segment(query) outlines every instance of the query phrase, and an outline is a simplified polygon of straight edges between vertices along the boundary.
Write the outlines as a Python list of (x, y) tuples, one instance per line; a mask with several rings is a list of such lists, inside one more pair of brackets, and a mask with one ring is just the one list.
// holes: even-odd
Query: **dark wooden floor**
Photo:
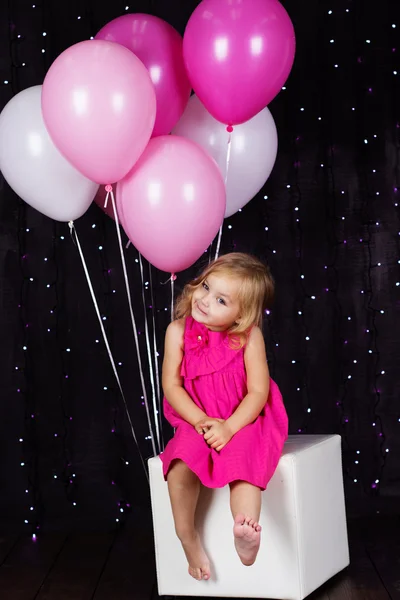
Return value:
[[(31, 537), (6, 535), (0, 537), (0, 600), (157, 600), (158, 596), (156, 587), (151, 524), (145, 519), (140, 518), (117, 533), (44, 533), (34, 542)], [(400, 517), (377, 517), (371, 519), (354, 520), (349, 523), (351, 566), (310, 596), (308, 600), (375, 600), (400, 599)]]

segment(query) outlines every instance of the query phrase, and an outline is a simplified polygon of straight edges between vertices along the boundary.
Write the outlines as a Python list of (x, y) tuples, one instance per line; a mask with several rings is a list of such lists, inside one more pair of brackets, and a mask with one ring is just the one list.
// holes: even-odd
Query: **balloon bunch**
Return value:
[[(109, 22), (93, 39), (76, 44), (64, 51), (50, 67), (43, 84), (23, 91), (11, 100), (0, 115), (0, 168), (9, 184), (22, 199), (47, 216), (60, 221), (72, 221), (84, 214), (93, 199), (103, 206), (105, 192), (98, 187), (117, 183), (116, 206), (119, 220), (133, 244), (156, 267), (172, 273), (188, 268), (212, 242), (225, 217), (233, 214), (248, 202), (264, 184), (274, 166), (277, 150), (277, 131), (267, 105), (277, 94), (287, 79), (294, 60), (295, 36), (290, 18), (278, 0), (202, 0), (189, 19), (183, 39), (169, 24), (148, 14), (128, 14)], [(110, 205), (104, 210), (113, 217)], [(189, 99), (192, 87), (196, 95)]]

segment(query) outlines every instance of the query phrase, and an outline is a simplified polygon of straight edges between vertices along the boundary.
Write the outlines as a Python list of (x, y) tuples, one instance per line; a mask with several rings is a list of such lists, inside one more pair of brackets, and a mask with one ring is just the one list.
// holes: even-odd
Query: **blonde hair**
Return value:
[(193, 292), (212, 274), (223, 275), (239, 279), (241, 283), (238, 294), (238, 299), (240, 310), (240, 318), (228, 329), (228, 333), (235, 346), (243, 347), (247, 340), (247, 336), (254, 325), (262, 326), (263, 311), (271, 306), (274, 295), (274, 280), (268, 267), (255, 257), (244, 253), (229, 253), (220, 257), (208, 265), (199, 276), (186, 285), (177, 300), (175, 308), (175, 319), (185, 318), (191, 315)]

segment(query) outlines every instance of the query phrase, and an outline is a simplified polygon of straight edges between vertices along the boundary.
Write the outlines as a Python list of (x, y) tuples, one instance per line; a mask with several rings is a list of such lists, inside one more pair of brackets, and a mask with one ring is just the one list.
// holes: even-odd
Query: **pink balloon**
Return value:
[(156, 118), (152, 137), (169, 133), (182, 115), (190, 95), (191, 88), (184, 65), (182, 51), (182, 39), (178, 32), (170, 25), (161, 19), (151, 15), (137, 13), (139, 14), (127, 14), (115, 19), (103, 27), (98, 33), (95, 38), (119, 43), (133, 52), (142, 62), (148, 70), (156, 92), (157, 106)]
[(108, 184), (121, 179), (127, 174), (138, 159), (149, 141), (154, 124), (156, 109), (155, 91), (147, 70), (134, 54), (118, 44), (99, 40), (88, 40), (70, 47), (57, 58), (50, 68), (44, 81), (42, 93), (42, 110), (45, 123), (54, 143), (71, 164), (92, 181), (102, 184)]
[(217, 164), (196, 144), (189, 140), (177, 136), (169, 135), (152, 139), (138, 162), (133, 169), (117, 186), (117, 203), (122, 206), (126, 231), (131, 241), (147, 260), (161, 270), (174, 273), (186, 269), (198, 259), (213, 240), (223, 222), (226, 206), (225, 185)]
[(196, 94), (214, 118), (228, 125), (233, 125), (245, 122), (262, 110), (278, 93), (284, 84), (291, 70), (295, 53), (295, 38), (293, 25), (285, 9), (277, 0), (203, 0), (192, 13), (186, 28), (183, 41), (183, 54), (190, 81)]

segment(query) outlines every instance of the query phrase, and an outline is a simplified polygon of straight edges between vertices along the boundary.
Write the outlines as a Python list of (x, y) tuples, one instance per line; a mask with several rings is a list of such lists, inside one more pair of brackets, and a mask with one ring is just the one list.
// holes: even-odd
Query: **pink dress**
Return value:
[[(222, 487), (236, 480), (244, 480), (264, 490), (277, 467), (288, 432), (288, 420), (281, 395), (277, 385), (271, 380), (268, 402), (258, 418), (238, 432), (219, 453), (208, 446), (202, 435), (198, 434), (194, 427), (181, 418), (164, 397), (164, 412), (167, 419), (176, 430), (161, 456), (165, 479), (173, 459), (182, 459), (199, 478), (203, 485), (212, 488)], [(244, 362), (244, 348), (237, 350), (230, 348), (227, 334), (223, 332), (212, 332), (191, 317), (187, 317), (185, 326), (184, 343), (184, 355), (181, 370), (185, 389), (193, 400), (209, 417), (226, 419), (231, 416), (247, 393), (246, 373)]]

